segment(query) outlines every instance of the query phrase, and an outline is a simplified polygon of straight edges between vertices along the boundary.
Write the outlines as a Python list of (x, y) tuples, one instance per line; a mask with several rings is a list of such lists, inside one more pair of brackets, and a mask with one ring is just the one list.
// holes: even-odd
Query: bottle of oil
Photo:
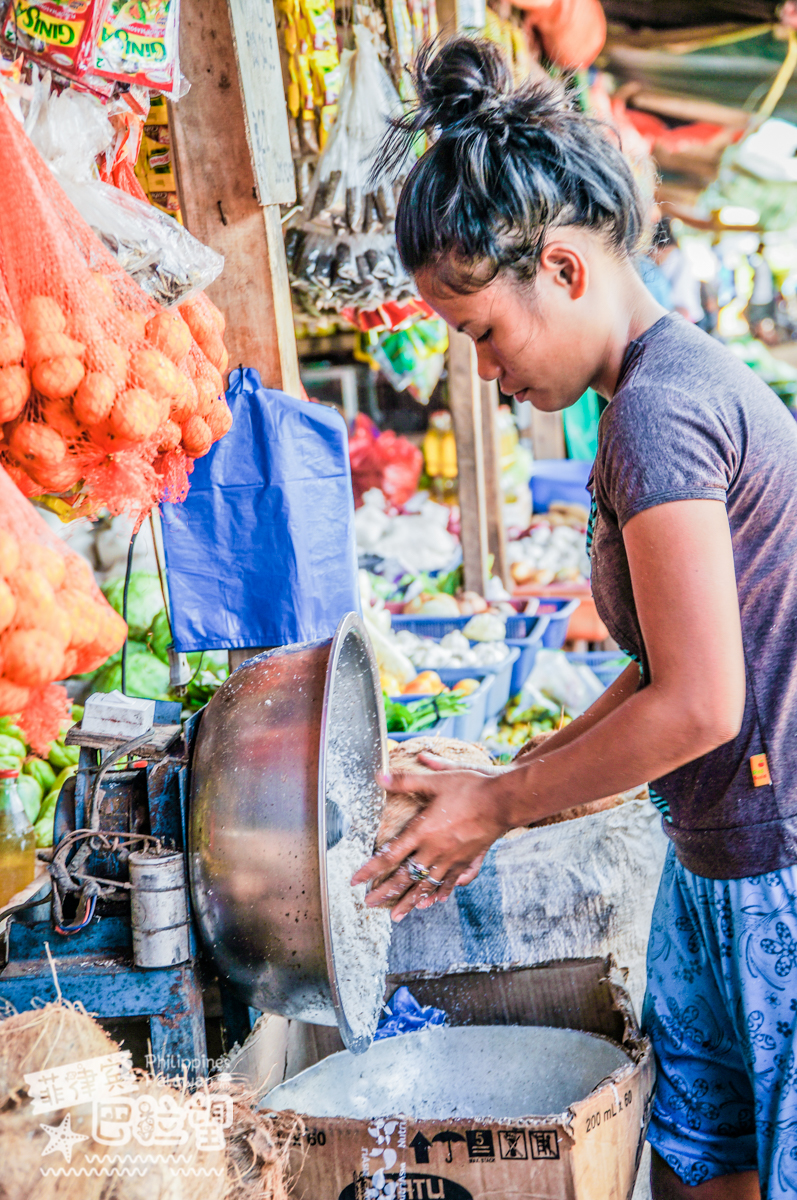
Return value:
[(431, 414), (429, 420), (429, 429), (424, 439), (423, 450), (426, 472), (431, 481), (434, 498), (447, 503), (457, 503), (457, 470), (456, 444), (450, 411), (440, 410)]
[(19, 775), (19, 770), (0, 770), (0, 907), (6, 905), (11, 898), (34, 879), (36, 836), (26, 814), (17, 790), (16, 780)]

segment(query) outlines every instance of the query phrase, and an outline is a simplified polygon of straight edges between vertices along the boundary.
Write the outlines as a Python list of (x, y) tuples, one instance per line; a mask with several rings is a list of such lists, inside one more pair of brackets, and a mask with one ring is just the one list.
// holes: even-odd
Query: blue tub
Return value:
[(507, 645), (520, 651), (519, 656), (514, 664), (510, 684), (510, 695), (514, 696), (518, 694), (533, 668), (538, 651), (544, 644), (544, 637), (549, 625), (550, 618), (546, 616), (536, 618), (537, 623), (530, 635), (524, 638), (514, 639), (507, 638)]
[(511, 647), (508, 657), (499, 664), (491, 666), (436, 668), (437, 673), (448, 688), (463, 678), (492, 679), (492, 686), (486, 701), (485, 718), (489, 719), (498, 715), (508, 702), (511, 686), (512, 672), (521, 652), (518, 647)]
[(561, 459), (535, 461), (533, 468), (533, 472), (530, 482), (534, 512), (546, 512), (555, 501), (582, 505), (589, 511), (591, 498), (586, 486), (592, 467), (591, 461)]
[(589, 666), (604, 686), (609, 687), (623, 672), (632, 660), (620, 651), (610, 651), (606, 652), (567, 652), (567, 659), (572, 662)]

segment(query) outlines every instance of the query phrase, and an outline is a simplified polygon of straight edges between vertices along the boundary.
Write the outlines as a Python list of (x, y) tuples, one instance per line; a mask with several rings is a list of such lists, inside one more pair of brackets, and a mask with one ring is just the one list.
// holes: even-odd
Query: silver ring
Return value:
[(412, 858), (408, 856), (406, 863), (409, 875), (413, 882), (420, 883), (426, 881), (429, 877), (430, 873), (430, 869), (425, 867), (418, 863)]
[(442, 887), (445, 882), (445, 879), (439, 880), (434, 879), (431, 875), (428, 875), (426, 881), (429, 884), (436, 888)]

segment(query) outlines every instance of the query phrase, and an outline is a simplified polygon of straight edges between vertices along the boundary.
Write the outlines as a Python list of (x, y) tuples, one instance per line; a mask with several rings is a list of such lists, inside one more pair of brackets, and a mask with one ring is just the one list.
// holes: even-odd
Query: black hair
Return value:
[(413, 74), (417, 101), (404, 117), (394, 120), (381, 146), (380, 168), (390, 173), (406, 158), (408, 149), (422, 131), (435, 140), (410, 170), (400, 196), (396, 219), (396, 239), (401, 260), (410, 274), (430, 265), (439, 268), (453, 289), (463, 293), (482, 287), (507, 268), (526, 281), (534, 279), (548, 230), (557, 225), (578, 225), (601, 231), (618, 254), (636, 254), (644, 225), (644, 207), (637, 184), (612, 132), (569, 102), (564, 88), (552, 79), (532, 79), (516, 88), (502, 50), (490, 42), (461, 34), (444, 43), (434, 42), (420, 48)]

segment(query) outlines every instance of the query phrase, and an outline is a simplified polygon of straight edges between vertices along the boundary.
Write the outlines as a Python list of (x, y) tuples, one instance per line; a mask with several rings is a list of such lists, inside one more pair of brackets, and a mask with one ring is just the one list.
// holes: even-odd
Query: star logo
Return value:
[(40, 1127), (47, 1132), (49, 1140), (47, 1145), (42, 1152), (42, 1158), (59, 1150), (63, 1153), (67, 1163), (71, 1163), (72, 1152), (74, 1144), (85, 1140), (89, 1140), (88, 1135), (83, 1135), (73, 1132), (71, 1128), (71, 1115), (67, 1113), (60, 1125), (56, 1128), (42, 1123)]

